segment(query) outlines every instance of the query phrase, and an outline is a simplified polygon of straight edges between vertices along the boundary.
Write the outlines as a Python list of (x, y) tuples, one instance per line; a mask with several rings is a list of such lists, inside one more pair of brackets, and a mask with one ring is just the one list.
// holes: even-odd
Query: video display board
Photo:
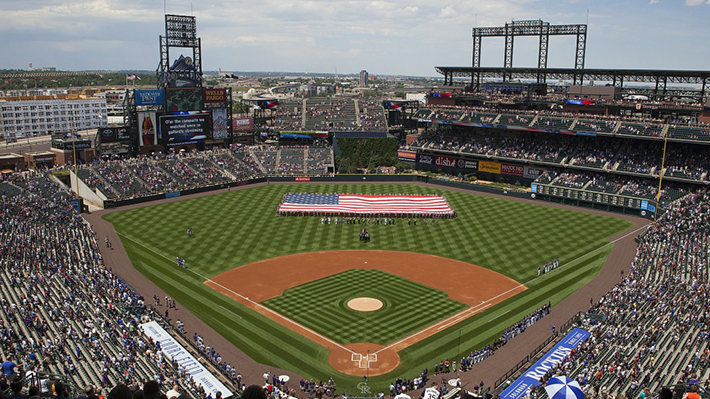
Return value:
[(212, 119), (210, 113), (197, 113), (199, 114), (177, 115), (164, 115), (160, 116), (160, 132), (163, 141), (167, 146), (190, 144), (202, 142), (207, 139), (211, 139), (211, 133)]
[(185, 89), (170, 89), (166, 90), (166, 108), (167, 112), (177, 112), (200, 111), (204, 108), (203, 97), (203, 90), (200, 88), (187, 88)]

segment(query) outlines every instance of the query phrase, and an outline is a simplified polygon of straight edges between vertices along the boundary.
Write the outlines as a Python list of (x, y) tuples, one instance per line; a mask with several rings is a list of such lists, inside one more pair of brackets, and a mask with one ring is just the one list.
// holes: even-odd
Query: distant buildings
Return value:
[(369, 79), (369, 75), (367, 71), (368, 70), (361, 70), (359, 76), (359, 86), (362, 87), (367, 87)]
[(89, 98), (72, 95), (58, 96), (14, 97), (0, 98), (0, 131), (7, 139), (46, 135), (52, 132), (59, 132), (90, 129), (106, 126), (107, 122), (107, 104), (105, 98)]

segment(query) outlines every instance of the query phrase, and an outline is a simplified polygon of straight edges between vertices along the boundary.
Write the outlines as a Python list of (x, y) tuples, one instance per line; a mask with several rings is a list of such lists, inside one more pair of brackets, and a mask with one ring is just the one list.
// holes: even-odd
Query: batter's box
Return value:
[(351, 353), (351, 361), (357, 362), (360, 368), (365, 369), (369, 369), (369, 363), (377, 362), (377, 354), (368, 354), (364, 356), (358, 353)]

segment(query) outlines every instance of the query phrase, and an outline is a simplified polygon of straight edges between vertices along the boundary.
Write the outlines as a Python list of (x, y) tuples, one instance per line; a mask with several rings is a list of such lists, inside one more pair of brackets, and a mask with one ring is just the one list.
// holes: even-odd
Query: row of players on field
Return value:
[[(375, 218), (338, 217), (337, 217), (321, 217), (321, 224), (349, 224), (372, 225), (395, 225), (397, 219), (384, 217), (384, 218), (377, 217)], [(421, 224), (426, 225), (438, 225), (438, 219), (433, 218), (431, 219), (421, 219)], [(408, 225), (417, 225), (418, 219), (414, 218), (415, 219), (407, 219)]]

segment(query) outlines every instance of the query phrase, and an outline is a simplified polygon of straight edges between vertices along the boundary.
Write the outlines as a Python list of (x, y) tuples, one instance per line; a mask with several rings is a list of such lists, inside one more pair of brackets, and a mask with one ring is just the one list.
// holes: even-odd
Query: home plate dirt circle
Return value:
[(378, 299), (374, 298), (366, 297), (360, 297), (358, 298), (354, 298), (347, 302), (347, 306), (352, 309), (357, 311), (366, 312), (378, 310), (383, 307), (383, 302)]

